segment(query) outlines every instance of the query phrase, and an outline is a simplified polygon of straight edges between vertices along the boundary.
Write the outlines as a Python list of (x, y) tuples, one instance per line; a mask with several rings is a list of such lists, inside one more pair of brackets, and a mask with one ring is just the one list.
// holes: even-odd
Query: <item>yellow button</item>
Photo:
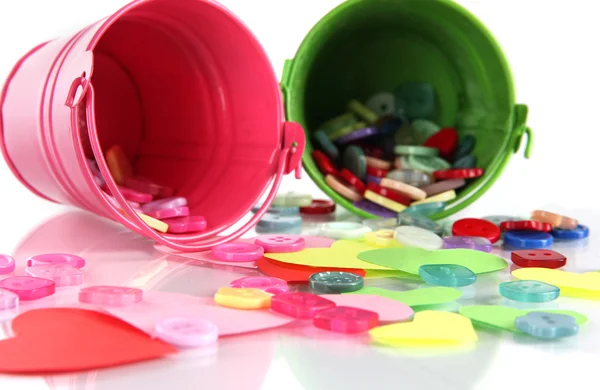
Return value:
[(365, 198), (381, 206), (396, 212), (400, 212), (404, 211), (407, 207), (399, 203), (384, 197), (369, 190), (367, 190), (364, 195)]
[(395, 230), (380, 230), (378, 231), (366, 233), (364, 237), (367, 244), (371, 246), (384, 248), (393, 246), (394, 247), (400, 247), (399, 243), (395, 240), (394, 236)]
[(219, 289), (214, 298), (216, 303), (222, 306), (239, 309), (256, 309), (269, 308), (271, 304), (271, 294), (270, 294), (258, 289), (246, 288), (233, 288), (225, 287)]
[(454, 190), (450, 190), (439, 194), (425, 199), (420, 201), (418, 201), (411, 203), (411, 206), (420, 204), (436, 202), (445, 202), (450, 201), (456, 198), (456, 193)]

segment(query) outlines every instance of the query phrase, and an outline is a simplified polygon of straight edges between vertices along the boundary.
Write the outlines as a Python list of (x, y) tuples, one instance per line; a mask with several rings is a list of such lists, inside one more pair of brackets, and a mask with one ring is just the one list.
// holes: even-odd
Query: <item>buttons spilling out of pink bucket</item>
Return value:
[(325, 177), (325, 182), (336, 192), (359, 208), (384, 218), (391, 217), (414, 206), (432, 202), (449, 202), (457, 196), (456, 192), (466, 185), (468, 181), (482, 176), (485, 172), (477, 166), (477, 160), (473, 153), (476, 146), (476, 138), (469, 134), (460, 137), (455, 129), (450, 127), (444, 128), (432, 121), (436, 111), (436, 91), (431, 85), (423, 83), (406, 83), (398, 87), (394, 92), (381, 92), (370, 97), (364, 104), (356, 100), (349, 102), (348, 111), (322, 124), (313, 134), (313, 159), (319, 169)]
[[(114, 145), (106, 151), (105, 156), (106, 162), (112, 176), (121, 194), (147, 225), (156, 230), (165, 233), (180, 234), (202, 232), (207, 228), (207, 222), (204, 217), (197, 215), (192, 215), (185, 197), (174, 196), (174, 190), (145, 178), (136, 176), (131, 163), (119, 145)], [(112, 195), (94, 160), (88, 160), (88, 164), (96, 182), (107, 195), (107, 199), (116, 207), (120, 208), (119, 204)]]

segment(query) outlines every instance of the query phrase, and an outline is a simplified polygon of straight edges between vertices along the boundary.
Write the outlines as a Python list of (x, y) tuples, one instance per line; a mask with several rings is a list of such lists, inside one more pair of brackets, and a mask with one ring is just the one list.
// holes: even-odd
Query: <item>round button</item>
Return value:
[(15, 268), (15, 262), (13, 258), (11, 256), (5, 255), (0, 254), (0, 275), (5, 275), (14, 272)]
[(364, 282), (361, 276), (349, 272), (327, 271), (313, 274), (309, 279), (309, 284), (312, 291), (319, 293), (334, 294), (351, 292), (359, 290), (363, 287)]
[(249, 262), (254, 261), (264, 256), (264, 251), (263, 247), (255, 244), (243, 243), (228, 243), (219, 245), (212, 248), (212, 253), (215, 258), (219, 260), (233, 262)]
[(395, 202), (407, 206), (411, 205), (412, 199), (407, 196), (395, 191), (388, 188), (383, 187), (374, 183), (369, 183), (367, 187), (368, 190)]
[(447, 169), (441, 168), (433, 173), (434, 177), (437, 180), (463, 179), (467, 179), (476, 178), (482, 176), (484, 173), (483, 169), (479, 168), (459, 169)]
[(25, 272), (32, 277), (47, 279), (54, 281), (57, 287), (62, 287), (79, 285), (83, 283), (83, 271), (68, 264), (41, 264), (28, 267), (26, 268)]
[(360, 194), (364, 194), (364, 193), (366, 189), (365, 184), (357, 177), (351, 172), (347, 169), (342, 169), (340, 172), (340, 178), (344, 180), (351, 187), (357, 192)]
[(408, 247), (416, 247), (428, 250), (434, 250), (441, 249), (443, 245), (442, 238), (430, 231), (425, 229), (413, 226), (401, 226), (395, 229), (395, 239), (402, 245)]
[(56, 286), (54, 281), (47, 279), (38, 278), (30, 276), (15, 276), (0, 280), (0, 288), (8, 290), (16, 294), (21, 301), (36, 300), (49, 296), (55, 293), (55, 288)]
[(452, 128), (446, 128), (439, 131), (430, 137), (425, 141), (424, 146), (438, 149), (440, 156), (448, 160), (452, 158), (458, 143), (458, 134), (456, 130)]
[(280, 235), (274, 234), (272, 235), (268, 235), (260, 236), (255, 240), (255, 244), (260, 246), (263, 248), (265, 253), (282, 253), (297, 252), (305, 248), (305, 241), (302, 237), (293, 235)]
[(154, 333), (157, 338), (175, 346), (182, 347), (198, 347), (211, 344), (217, 341), (218, 337), (218, 330), (216, 325), (209, 321), (200, 319), (178, 317), (180, 318), (168, 318), (161, 321), (155, 325)]
[(328, 156), (327, 156), (322, 152), (318, 150), (313, 150), (312, 155), (313, 159), (317, 165), (319, 169), (323, 174), (328, 175), (328, 174), (337, 175), (338, 172), (333, 163)]
[(79, 293), (79, 302), (102, 306), (109, 306), (120, 307), (129, 306), (142, 301), (143, 297), (143, 291), (139, 289), (135, 288), (116, 286), (92, 286), (90, 287), (82, 288)]
[(253, 276), (255, 277), (245, 277), (231, 282), (230, 286), (236, 288), (242, 288), (257, 289), (262, 290), (268, 293), (273, 294), (285, 293), (289, 292), (289, 287), (287, 282), (281, 279), (273, 277)]
[(312, 204), (308, 206), (300, 208), (300, 213), (305, 214), (316, 215), (329, 214), (335, 212), (336, 208), (336, 204), (330, 200), (325, 200), (313, 199)]
[(550, 232), (552, 229), (552, 225), (548, 223), (541, 222), (530, 220), (521, 220), (519, 221), (507, 221), (501, 222), (500, 226), (501, 230), (505, 231), (520, 230), (525, 230), (546, 232)]
[[(6, 310), (13, 310), (18, 308), (19, 300), (18, 295), (13, 292), (6, 289), (0, 289), (0, 312)], [(3, 319), (1, 315), (0, 314), (0, 319)]]
[(30, 257), (27, 261), (27, 266), (30, 267), (36, 265), (61, 264), (68, 264), (76, 268), (84, 268), (86, 261), (81, 257), (76, 255), (61, 253), (51, 253), (47, 254), (43, 254), (37, 255)]
[(371, 96), (366, 102), (366, 107), (373, 111), (380, 117), (391, 115), (394, 115), (396, 110), (396, 105), (395, 96), (391, 93), (386, 92), (382, 92)]
[(355, 239), (363, 237), (367, 233), (371, 231), (370, 228), (360, 223), (354, 222), (329, 222), (322, 225), (322, 234), (327, 237), (335, 239)]
[(452, 234), (455, 236), (466, 236), (487, 238), (492, 244), (499, 240), (501, 233), (500, 228), (492, 222), (486, 220), (473, 218), (465, 218), (467, 219), (462, 219), (455, 222), (452, 227)]

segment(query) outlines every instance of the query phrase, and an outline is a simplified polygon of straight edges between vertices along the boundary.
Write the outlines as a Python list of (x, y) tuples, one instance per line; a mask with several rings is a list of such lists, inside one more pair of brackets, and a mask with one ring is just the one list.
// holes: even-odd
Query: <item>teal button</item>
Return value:
[(421, 265), (419, 268), (419, 275), (426, 283), (437, 286), (454, 287), (462, 287), (470, 285), (476, 282), (477, 278), (475, 274), (469, 269), (463, 266), (452, 264), (430, 264), (428, 265)]

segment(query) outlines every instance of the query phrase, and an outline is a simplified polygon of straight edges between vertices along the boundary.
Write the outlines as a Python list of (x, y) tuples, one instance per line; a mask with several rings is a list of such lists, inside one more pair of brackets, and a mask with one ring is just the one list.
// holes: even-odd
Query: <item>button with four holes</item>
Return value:
[(557, 252), (550, 250), (543, 250), (531, 249), (529, 250), (516, 250), (511, 253), (511, 259), (514, 264), (520, 267), (530, 267), (556, 269), (566, 265), (567, 259), (565, 256)]
[(362, 309), (343, 306), (339, 306), (318, 312), (314, 317), (313, 323), (315, 327), (335, 332), (348, 334), (364, 332), (373, 328), (379, 324), (379, 314), (372, 311)]
[(282, 253), (297, 252), (305, 248), (305, 240), (300, 236), (279, 234), (281, 235), (274, 234), (272, 235), (264, 235), (256, 238), (255, 243), (263, 248), (265, 253)]
[(302, 319), (312, 319), (317, 312), (335, 307), (335, 303), (329, 300), (314, 294), (302, 292), (295, 292), (291, 293), (279, 294), (272, 297), (271, 304), (271, 310), (292, 317)]
[(461, 236), (482, 237), (488, 239), (492, 244), (498, 241), (501, 235), (500, 228), (493, 223), (484, 219), (470, 218), (465, 218), (455, 222), (452, 227), (452, 234), (455, 236)]
[(201, 319), (180, 317), (168, 318), (157, 323), (154, 330), (154, 336), (161, 340), (178, 347), (198, 347), (212, 344), (218, 340), (218, 330), (216, 325), (209, 321)]
[(553, 236), (548, 233), (531, 231), (507, 231), (504, 236), (504, 244), (510, 246), (528, 249), (537, 249), (549, 247), (553, 244)]
[(353, 292), (361, 289), (364, 283), (362, 277), (353, 273), (337, 271), (328, 271), (324, 272), (321, 272), (311, 275), (309, 279), (309, 283), (311, 290), (320, 293), (332, 294)]

